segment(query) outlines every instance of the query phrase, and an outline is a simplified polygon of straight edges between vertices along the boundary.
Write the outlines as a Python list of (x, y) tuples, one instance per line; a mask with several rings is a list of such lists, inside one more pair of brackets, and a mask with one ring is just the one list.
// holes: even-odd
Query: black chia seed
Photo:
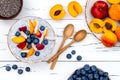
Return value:
[(7, 18), (8, 18), (12, 17), (16, 15), (20, 12), (22, 5), (22, 0), (0, 0), (0, 17)]

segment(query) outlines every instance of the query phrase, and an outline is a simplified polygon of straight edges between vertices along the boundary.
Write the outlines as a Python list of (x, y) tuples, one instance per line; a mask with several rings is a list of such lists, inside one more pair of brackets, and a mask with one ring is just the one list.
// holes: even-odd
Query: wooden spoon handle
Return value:
[(72, 40), (71, 42), (64, 47), (56, 54), (50, 59), (48, 60), (51, 62), (54, 60), (63, 52), (71, 45), (76, 41)]
[[(65, 37), (64, 37), (60, 46), (56, 54), (58, 53), (63, 46), (67, 38)], [(53, 70), (59, 57), (59, 55), (53, 62), (51, 65), (50, 69)]]
[[(64, 44), (66, 39), (68, 38), (64, 37), (58, 50), (56, 54), (58, 53), (61, 48), (62, 48)], [(53, 62), (49, 59), (48, 62), (49, 63)]]

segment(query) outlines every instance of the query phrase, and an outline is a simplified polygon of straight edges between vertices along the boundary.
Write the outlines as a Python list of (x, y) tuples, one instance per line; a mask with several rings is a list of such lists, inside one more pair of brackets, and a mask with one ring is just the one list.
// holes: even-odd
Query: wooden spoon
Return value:
[(81, 30), (77, 32), (76, 33), (74, 36), (73, 40), (63, 48), (56, 54), (49, 60), (50, 62), (54, 60), (63, 52), (71, 45), (76, 42), (80, 42), (81, 41), (86, 37), (87, 33), (85, 30)]
[[(64, 36), (61, 44), (56, 54), (59, 52), (59, 51), (63, 46), (67, 38), (71, 37), (74, 31), (74, 25), (72, 24), (68, 24), (65, 28), (63, 33), (63, 37)], [(53, 70), (55, 66), (59, 56), (53, 61), (53, 63), (51, 65), (50, 69)], [(51, 63), (49, 61), (48, 59), (48, 63)]]

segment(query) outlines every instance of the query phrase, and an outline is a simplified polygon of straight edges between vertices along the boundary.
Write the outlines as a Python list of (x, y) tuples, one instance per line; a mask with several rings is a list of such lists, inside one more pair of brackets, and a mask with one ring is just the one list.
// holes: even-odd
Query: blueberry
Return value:
[(104, 77), (103, 80), (109, 80), (109, 78), (108, 77)]
[(90, 70), (90, 66), (87, 64), (85, 65), (84, 66), (84, 70), (86, 71)]
[(75, 55), (76, 53), (75, 49), (74, 51), (73, 49), (71, 52), (72, 55)]
[(75, 73), (76, 75), (80, 75), (81, 71), (80, 70), (76, 70)]
[(44, 42), (43, 43), (46, 45), (48, 44), (48, 40), (46, 39), (42, 41)]
[(108, 72), (104, 72), (103, 75), (103, 76), (108, 77)]
[(76, 79), (77, 77), (77, 75), (72, 75), (72, 78)]
[(26, 30), (25, 33), (26, 35), (30, 35), (30, 31), (28, 30)]
[(6, 71), (10, 71), (11, 69), (11, 67), (10, 66), (6, 66)]
[(94, 73), (97, 69), (95, 65), (91, 66), (92, 73), (93, 71)]
[(88, 76), (87, 76), (89, 80), (93, 80), (93, 74), (88, 74)]
[(18, 74), (23, 74), (23, 70), (22, 69), (18, 69)]
[(82, 76), (82, 80), (89, 80), (84, 76)]
[(101, 76), (99, 79), (102, 80), (105, 78)]
[(79, 54), (77, 57), (78, 62), (79, 61), (83, 60), (82, 59), (82, 58)]
[(25, 70), (25, 71), (30, 72), (30, 67), (26, 67)]
[(30, 44), (29, 44), (27, 45), (27, 49), (29, 49), (33, 46)]
[(98, 72), (100, 76), (103, 76), (104, 72), (103, 74), (103, 71), (100, 71)]
[(12, 67), (13, 70), (14, 68), (14, 70), (18, 68), (18, 67), (15, 63)]
[(73, 80), (73, 78), (71, 77), (69, 78), (67, 79), (69, 80)]
[(94, 74), (94, 78), (97, 79), (99, 78), (99, 74)]
[(40, 28), (41, 31), (44, 31), (45, 29), (44, 25), (43, 27), (42, 25)]
[(38, 44), (39, 43), (39, 39), (37, 38), (36, 37), (33, 41), (34, 44)]
[(35, 53), (36, 56), (39, 56), (40, 54), (39, 50), (38, 52), (37, 50)]
[(84, 75), (86, 74), (86, 71), (83, 69), (81, 69), (81, 74)]
[(68, 54), (66, 55), (67, 59), (71, 59), (72, 58), (71, 54)]
[(33, 34), (31, 34), (30, 37), (32, 40), (32, 42), (35, 38), (35, 35)]
[(26, 40), (27, 43), (31, 43), (32, 41), (32, 40), (29, 36)]
[(80, 77), (76, 78), (76, 80), (83, 80), (81, 79), (83, 78)]
[(15, 34), (15, 36), (20, 36), (21, 34), (18, 30)]
[(27, 55), (27, 53), (26, 52), (22, 52), (21, 55), (21, 57), (25, 58)]

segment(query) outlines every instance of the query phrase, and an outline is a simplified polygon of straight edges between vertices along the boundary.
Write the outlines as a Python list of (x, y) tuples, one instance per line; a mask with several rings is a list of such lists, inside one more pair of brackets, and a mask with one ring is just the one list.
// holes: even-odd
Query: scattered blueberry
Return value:
[(88, 74), (88, 76), (87, 76), (89, 80), (93, 80), (93, 74)]
[(15, 36), (20, 36), (21, 34), (18, 30), (15, 34)]
[(76, 79), (77, 77), (77, 75), (73, 75), (72, 78)]
[(38, 52), (37, 50), (35, 53), (36, 56), (39, 56), (40, 54), (39, 50)]
[(46, 45), (48, 44), (48, 40), (46, 39), (42, 41), (44, 42), (43, 43)]
[(77, 57), (78, 62), (79, 61), (83, 60), (82, 59), (82, 58), (79, 54)]
[(18, 74), (23, 74), (23, 70), (22, 69), (18, 69)]
[(27, 45), (27, 49), (29, 49), (33, 46), (30, 44), (29, 44)]
[(71, 52), (72, 55), (75, 55), (76, 53), (75, 49), (74, 51), (73, 49)]
[(90, 70), (90, 66), (87, 64), (85, 65), (84, 66), (84, 70), (86, 71)]
[(69, 78), (67, 79), (69, 80), (75, 80), (71, 77)]
[(71, 59), (72, 57), (72, 55), (70, 54), (68, 54), (66, 55), (67, 59)]
[(26, 40), (27, 43), (31, 43), (32, 41), (32, 40), (29, 36)]
[(42, 25), (40, 28), (41, 31), (44, 31), (45, 29), (44, 25), (43, 27)]
[(16, 70), (18, 67), (15, 63), (12, 67), (12, 69)]
[(28, 30), (26, 30), (25, 33), (26, 35), (30, 35), (30, 31)]
[(6, 66), (6, 71), (10, 71), (11, 69), (11, 67), (10, 66)]
[(81, 74), (84, 75), (86, 74), (86, 71), (83, 69), (81, 69)]
[(27, 55), (27, 53), (26, 52), (22, 52), (21, 55), (21, 57), (25, 58)]
[(38, 44), (39, 43), (39, 39), (37, 38), (36, 37), (33, 41), (34, 44)]
[(99, 70), (101, 71), (98, 72), (100, 76), (103, 76), (104, 72), (103, 74), (103, 71)]
[(25, 70), (25, 71), (30, 72), (30, 67), (26, 67)]

